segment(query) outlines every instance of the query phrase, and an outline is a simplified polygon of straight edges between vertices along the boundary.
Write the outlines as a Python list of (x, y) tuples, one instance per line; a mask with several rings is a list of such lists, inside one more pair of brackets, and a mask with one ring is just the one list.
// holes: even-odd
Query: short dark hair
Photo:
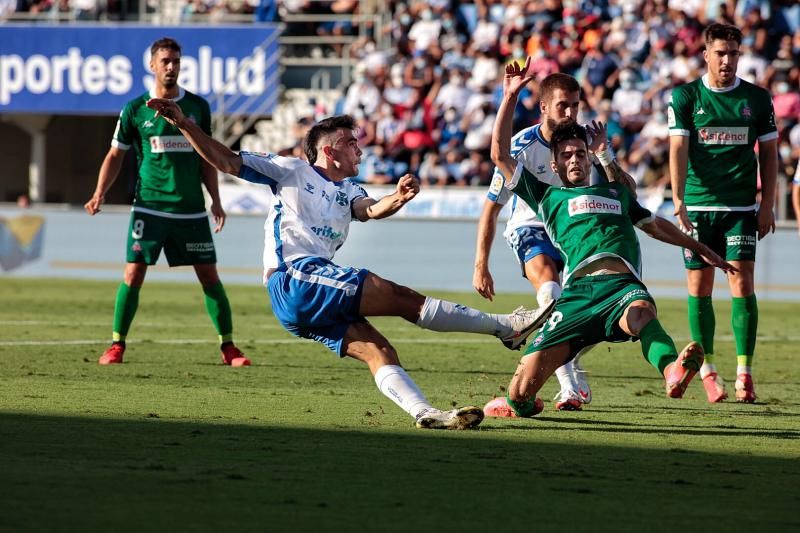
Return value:
[(573, 76), (562, 73), (553, 73), (544, 78), (540, 85), (540, 100), (547, 101), (558, 88), (569, 93), (580, 92), (581, 88), (579, 83)]
[(337, 115), (321, 120), (310, 128), (303, 141), (303, 150), (309, 163), (313, 165), (316, 161), (318, 156), (317, 151), (317, 145), (322, 138), (335, 132), (340, 129), (356, 130), (356, 121), (351, 115)]
[(711, 43), (716, 40), (729, 41), (734, 41), (740, 46), (742, 42), (742, 31), (737, 27), (732, 25), (720, 23), (712, 23), (703, 31), (703, 38), (706, 45), (712, 44)]
[(560, 145), (567, 141), (576, 139), (582, 141), (588, 145), (587, 133), (584, 127), (574, 122), (569, 122), (555, 127), (551, 135), (550, 142), (551, 156), (554, 161), (557, 160), (557, 155)]
[(175, 51), (181, 54), (181, 48), (178, 42), (171, 38), (165, 37), (156, 41), (152, 44), (150, 49), (151, 57), (155, 55), (159, 49), (167, 49)]

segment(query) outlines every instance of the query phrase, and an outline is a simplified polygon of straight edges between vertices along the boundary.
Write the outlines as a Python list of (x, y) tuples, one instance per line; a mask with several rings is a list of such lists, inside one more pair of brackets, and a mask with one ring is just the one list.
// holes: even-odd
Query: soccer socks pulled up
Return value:
[(384, 365), (378, 369), (374, 376), (375, 383), (380, 391), (402, 409), (410, 415), (415, 418), (424, 410), (433, 408), (428, 402), (424, 395), (403, 368), (397, 365)]
[(139, 295), (141, 287), (133, 287), (129, 286), (123, 282), (119, 286), (116, 297), (114, 314), (112, 340), (115, 342), (124, 342), (137, 310), (139, 299)]
[(554, 281), (549, 281), (542, 283), (537, 292), (537, 301), (540, 307), (544, 307), (551, 301), (558, 299), (562, 290), (560, 285)]
[(653, 318), (639, 333), (643, 355), (652, 366), (658, 369), (662, 375), (665, 368), (677, 358), (678, 353), (673, 341), (663, 328), (657, 318)]
[(734, 335), (737, 353), (737, 356), (741, 356), (749, 358), (738, 364), (744, 366), (751, 366), (754, 352), (758, 322), (758, 308), (755, 294), (745, 297), (732, 297), (732, 312), (731, 323)]
[(705, 364), (714, 365), (714, 350), (715, 316), (711, 296), (696, 297), (690, 295), (688, 298), (688, 319), (691, 335), (691, 340), (699, 343), (703, 348), (705, 356)]
[(574, 371), (573, 364), (574, 360), (573, 360), (556, 369), (555, 374), (559, 383), (561, 391), (567, 390), (578, 391), (578, 387), (573, 378)]
[(203, 287), (205, 298), (205, 302), (208, 313), (218, 333), (221, 344), (232, 341), (233, 335), (232, 316), (231, 307), (221, 280), (215, 284), (208, 287)]
[(497, 335), (506, 332), (507, 328), (498, 321), (497, 315), (485, 313), (466, 306), (427, 296), (416, 324), (425, 329), (442, 332), (465, 332)]

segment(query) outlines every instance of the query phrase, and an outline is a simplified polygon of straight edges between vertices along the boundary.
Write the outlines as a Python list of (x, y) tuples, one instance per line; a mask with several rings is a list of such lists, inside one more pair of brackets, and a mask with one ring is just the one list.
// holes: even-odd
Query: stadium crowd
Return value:
[[(464, 2), (457, 0), (388, 0), (384, 6), (391, 14), (388, 25), (374, 26), (349, 50), (357, 65), (343, 99), (334, 106), (315, 104), (315, 116), (304, 119), (294, 133), (298, 145), (286, 152), (302, 157), (299, 143), (308, 125), (330, 113), (351, 113), (358, 121), (364, 154), (360, 178), (367, 183), (392, 183), (407, 171), (417, 172), (424, 185), (488, 185), (493, 172), (488, 152), (492, 126), (501, 94), (500, 82), (505, 64), (532, 56), (538, 77), (521, 98), (514, 117), (516, 130), (539, 121), (538, 80), (555, 71), (573, 74), (585, 89), (579, 121), (605, 120), (617, 158), (642, 188), (663, 189), (669, 185), (666, 105), (672, 87), (703, 75), (701, 29), (712, 20), (736, 24), (745, 33), (738, 75), (771, 90), (779, 129), (780, 177), (794, 176), (800, 154), (800, 6), (795, 0), (507, 0)], [(182, 20), (204, 14), (252, 14), (257, 21), (280, 21), (289, 14), (358, 14), (380, 12), (382, 3), (368, 0), (179, 0)], [(92, 18), (118, 7), (115, 0), (16, 0), (16, 11), (80, 10), (80, 18)], [(345, 22), (287, 23), (287, 32), (326, 35), (355, 34), (356, 25)], [(378, 34), (392, 36), (393, 50), (379, 50), (376, 44)], [(340, 53), (341, 49), (329, 48), (325, 54)]]

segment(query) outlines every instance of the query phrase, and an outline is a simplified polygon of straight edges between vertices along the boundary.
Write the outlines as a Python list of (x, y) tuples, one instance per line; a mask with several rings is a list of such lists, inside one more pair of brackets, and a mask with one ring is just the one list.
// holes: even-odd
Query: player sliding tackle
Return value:
[[(528, 76), (529, 58), (521, 69), (516, 63), (507, 66), (503, 85), (504, 93), (494, 128), (491, 149), (492, 159), (506, 178), (506, 186), (536, 210), (564, 260), (563, 291), (550, 317), (526, 351), (511, 381), (506, 399), (498, 398), (492, 407), (506, 406), (505, 415), (529, 417), (541, 412), (541, 401), (537, 402), (536, 394), (553, 372), (585, 347), (601, 341), (620, 342), (640, 338), (645, 359), (664, 375), (668, 397), (680, 398), (703, 362), (702, 348), (693, 341), (678, 355), (674, 344), (659, 322), (654, 301), (641, 280), (641, 256), (634, 225), (658, 240), (693, 250), (709, 264), (729, 272), (737, 270), (704, 245), (685, 235), (667, 220), (653, 215), (640, 205), (625, 186), (615, 182), (589, 186), (590, 165), (586, 130), (573, 122), (556, 127), (550, 140), (552, 158), (551, 165), (562, 181), (564, 187), (555, 187), (542, 182), (511, 156), (512, 118), (519, 92), (532, 78)], [(592, 133), (605, 135), (605, 125), (594, 123)]]
[(463, 429), (477, 426), (485, 416), (480, 408), (469, 406), (443, 412), (433, 407), (402, 367), (394, 347), (366, 318), (372, 316), (398, 316), (429, 330), (491, 334), (500, 338), (511, 349), (518, 349), (533, 330), (541, 326), (552, 306), (536, 311), (518, 310), (508, 315), (494, 315), (426, 296), (382, 278), (364, 269), (339, 266), (332, 262), (334, 253), (344, 244), (352, 218), (363, 221), (391, 216), (417, 195), (420, 183), (413, 175), (405, 175), (399, 180), (395, 192), (378, 200), (370, 198), (362, 187), (347, 178), (356, 176), (362, 153), (354, 136), (355, 122), (350, 116), (333, 116), (314, 125), (304, 138), (304, 150), (309, 162), (296, 158), (233, 152), (207, 135), (182, 113), (172, 100), (152, 99), (147, 104), (177, 127), (202, 157), (221, 171), (270, 187), (275, 197), (275, 203), (268, 216), (265, 235), (265, 281), (276, 318), (291, 334), (321, 342), (340, 357), (350, 356), (367, 364), (380, 391), (415, 419), (418, 428)]

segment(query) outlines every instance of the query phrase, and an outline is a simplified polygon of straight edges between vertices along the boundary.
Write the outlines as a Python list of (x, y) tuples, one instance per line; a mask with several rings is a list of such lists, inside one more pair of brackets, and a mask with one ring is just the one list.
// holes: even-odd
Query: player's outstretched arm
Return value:
[(476, 248), (476, 253), (473, 276), (473, 288), (483, 297), (492, 301), (495, 294), (493, 279), (489, 270), (489, 258), (492, 244), (495, 236), (498, 216), (503, 206), (488, 199), (484, 203), (483, 211), (480, 216), (478, 226)]
[(101, 206), (105, 199), (105, 195), (117, 178), (125, 157), (125, 151), (113, 146), (109, 150), (102, 164), (99, 172), (97, 185), (92, 197), (84, 206), (86, 210), (90, 215), (94, 215), (101, 211)]
[(220, 142), (210, 137), (196, 124), (192, 121), (187, 119), (177, 104), (173, 100), (156, 98), (148, 100), (147, 106), (156, 111), (156, 117), (161, 116), (171, 124), (177, 127), (199, 154), (203, 158), (220, 171), (233, 175), (238, 176), (242, 163), (242, 158)]
[(688, 168), (689, 146), (689, 136), (672, 135), (669, 138), (669, 170), (671, 183), (673, 204), (675, 209), (674, 213), (678, 220), (678, 224), (684, 231), (691, 231), (694, 227), (688, 217), (688, 213), (683, 202)]
[(419, 180), (414, 176), (410, 174), (406, 174), (400, 178), (397, 184), (395, 192), (384, 197), (377, 201), (371, 198), (363, 198), (353, 203), (353, 211), (357, 219), (363, 222), (372, 219), (379, 219), (388, 217), (394, 214), (401, 209), (404, 205), (415, 197), (420, 189)]
[(643, 231), (652, 237), (663, 242), (677, 246), (683, 247), (691, 250), (697, 254), (707, 263), (712, 266), (719, 268), (727, 273), (733, 273), (738, 272), (738, 269), (723, 259), (709, 248), (705, 245), (690, 237), (669, 221), (661, 217), (655, 216), (653, 221), (640, 226)]
[(511, 155), (511, 147), (513, 116), (519, 94), (526, 84), (534, 78), (528, 72), (530, 64), (530, 56), (525, 63), (521, 68), (515, 61), (506, 66), (503, 84), (503, 97), (494, 124), (491, 143), (491, 159), (505, 177), (508, 182), (515, 174), (517, 162)]

